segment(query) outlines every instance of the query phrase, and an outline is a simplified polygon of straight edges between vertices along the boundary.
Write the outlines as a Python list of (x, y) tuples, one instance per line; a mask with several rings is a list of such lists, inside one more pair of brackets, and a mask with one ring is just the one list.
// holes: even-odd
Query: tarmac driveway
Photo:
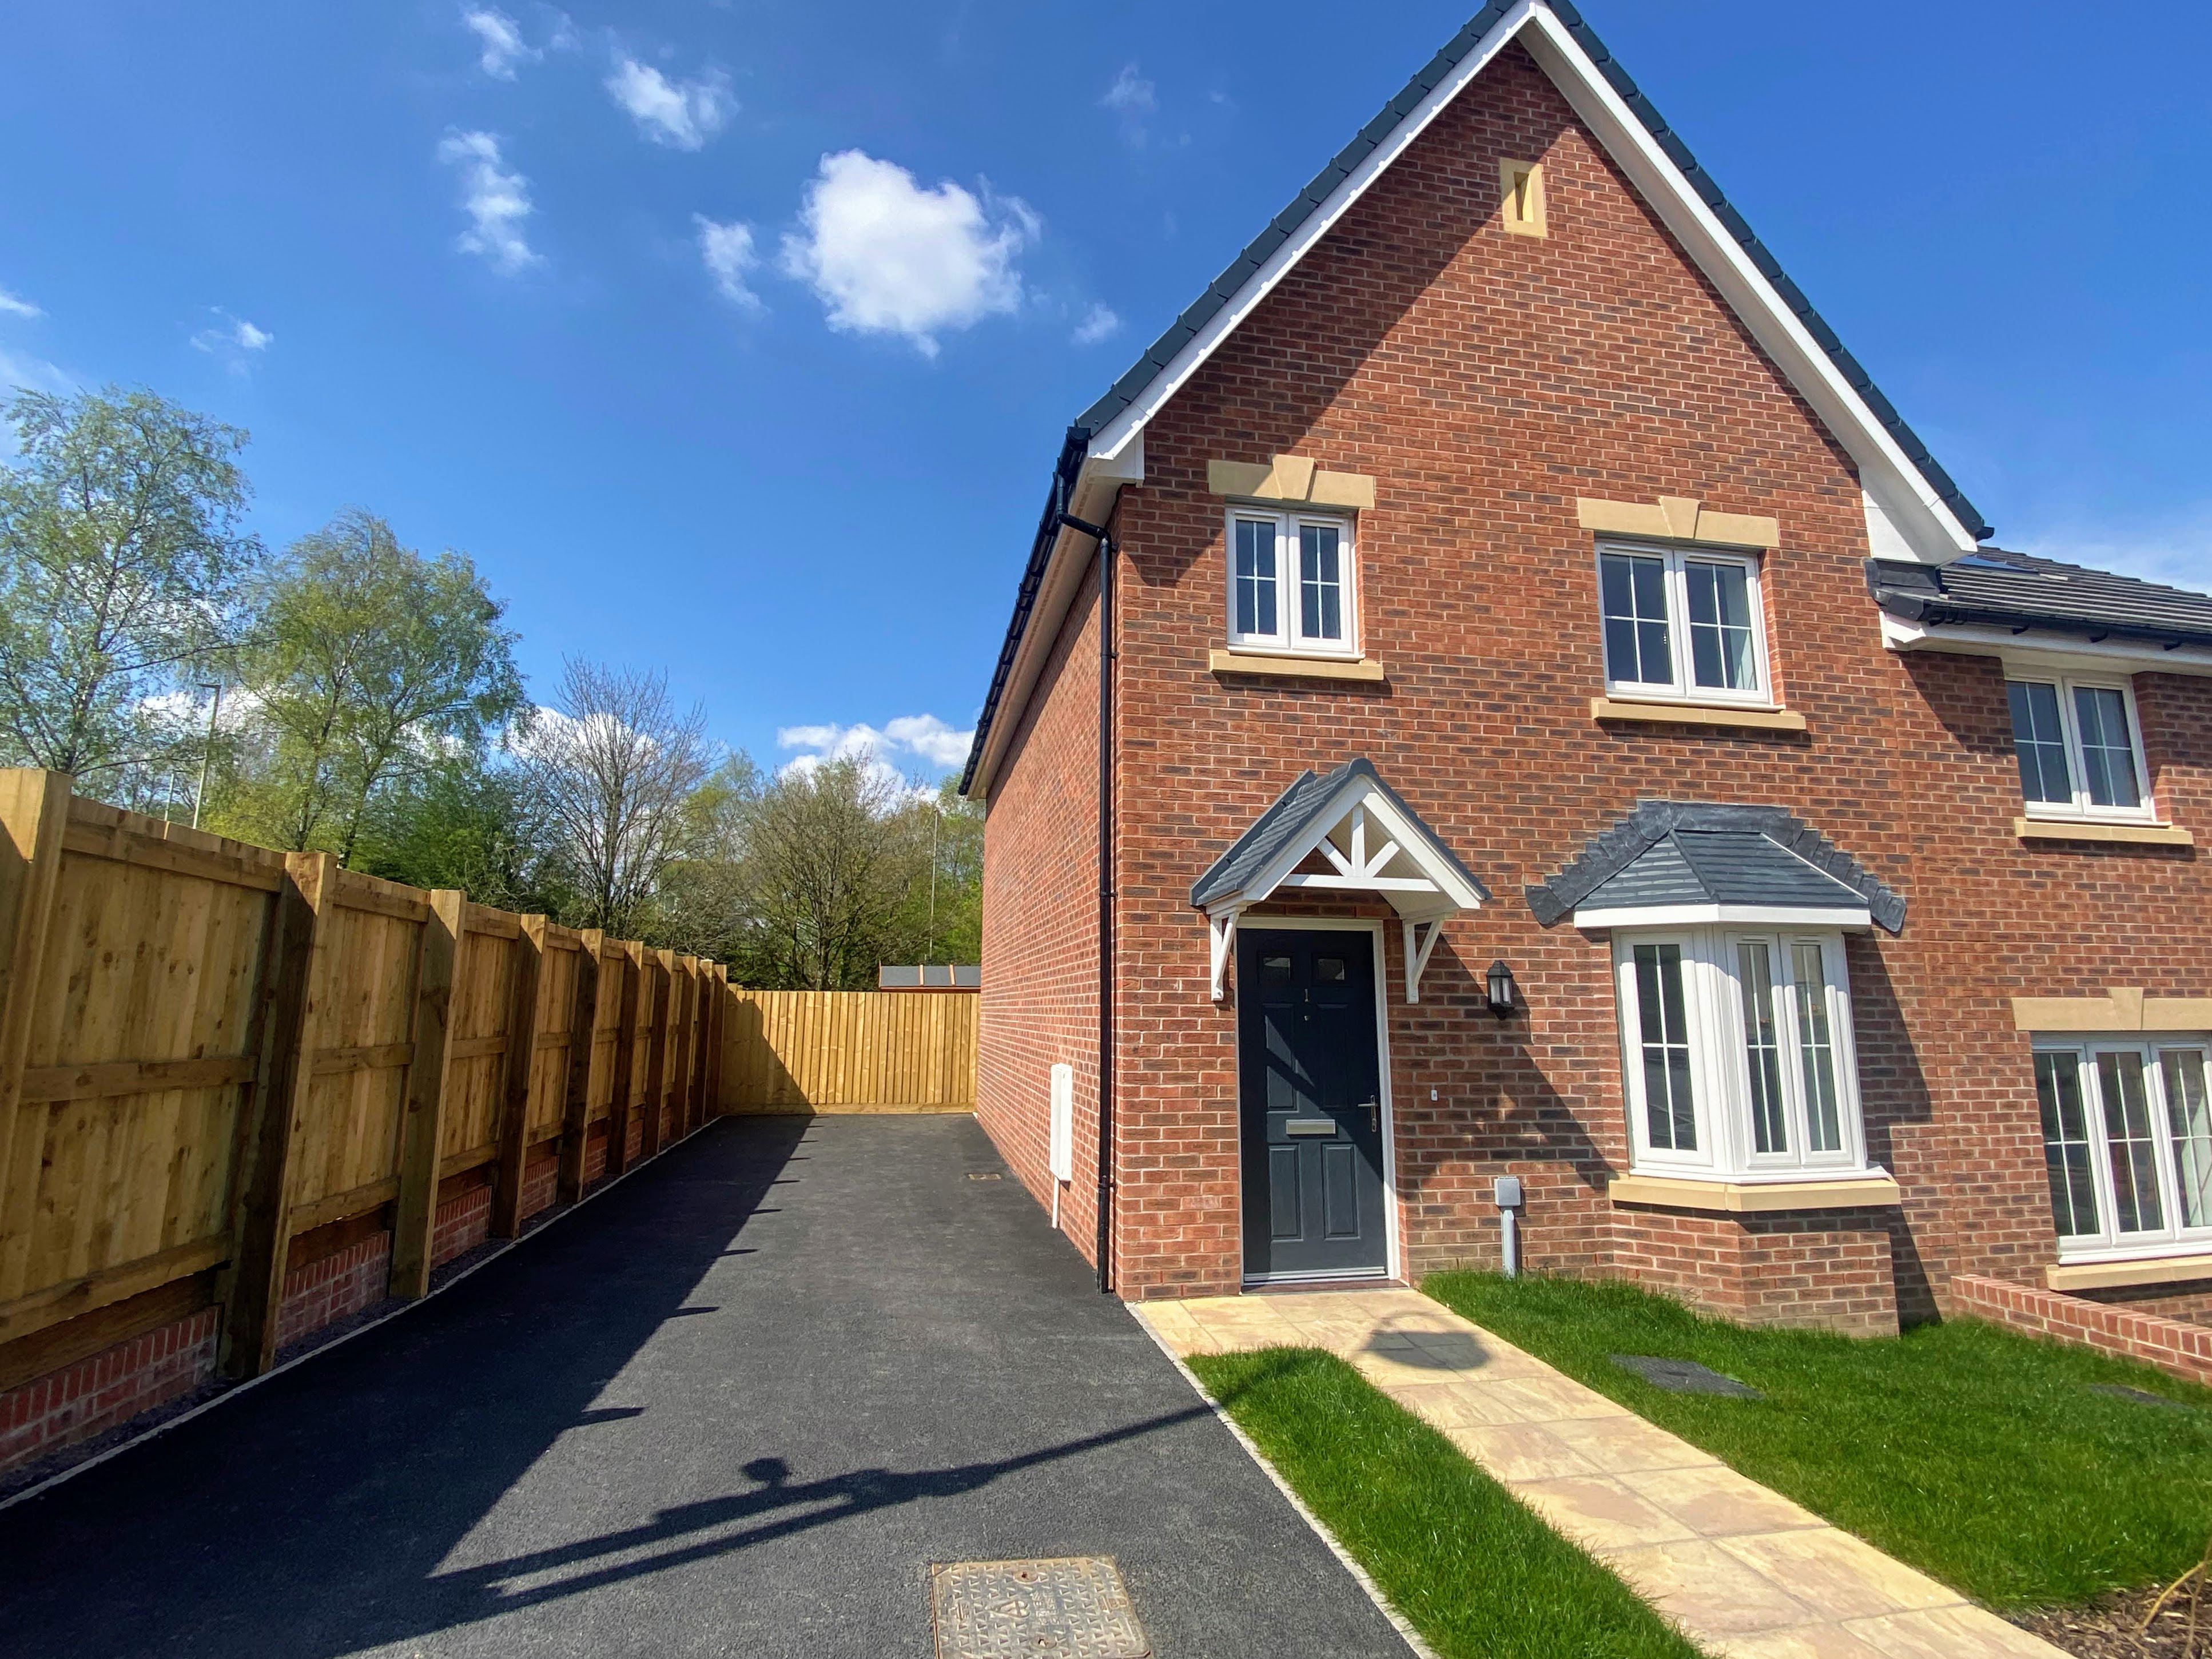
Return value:
[(1403, 1659), (1407, 1648), (1340, 1566), (1012, 1179), (969, 1180), (1002, 1165), (971, 1118), (728, 1119), (421, 1307), (0, 1516), (0, 1650), (53, 1656), (719, 1655), (927, 1659), (930, 1563), (1094, 1553), (1116, 1558), (1157, 1656)]

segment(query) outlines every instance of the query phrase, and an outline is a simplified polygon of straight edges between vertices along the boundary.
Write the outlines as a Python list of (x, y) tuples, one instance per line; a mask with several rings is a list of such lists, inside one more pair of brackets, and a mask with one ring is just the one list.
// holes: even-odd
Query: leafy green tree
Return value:
[(528, 709), (511, 649), (516, 635), (499, 626), (503, 612), (466, 556), (450, 551), (430, 560), (400, 544), (386, 520), (356, 509), (293, 545), (265, 593), (244, 671), (262, 723), (274, 739), (266, 783), (276, 816), (270, 828), (283, 846), (333, 849), (349, 864), (379, 797), (456, 758), (482, 761), (490, 732)]
[(0, 748), (11, 761), (73, 774), (88, 793), (114, 793), (126, 769), (173, 766), (177, 744), (189, 739), (191, 683), (220, 670), (234, 642), (244, 586), (263, 556), (258, 541), (238, 529), (250, 489), (234, 459), (248, 440), (245, 432), (182, 409), (147, 391), (110, 389), (71, 398), (25, 391), (5, 406), (21, 459), (0, 471)]
[(917, 943), (913, 960), (927, 963), (974, 963), (980, 961), (983, 812), (980, 805), (959, 796), (957, 777), (948, 777), (927, 799), (917, 799), (903, 809), (915, 821), (906, 832), (928, 843), (928, 874), (914, 883), (899, 917), (900, 932)]
[(459, 755), (394, 782), (374, 800), (356, 848), (356, 866), (372, 874), (424, 889), (463, 888), (475, 901), (515, 912), (564, 915), (574, 908), (574, 893), (563, 884), (552, 828), (525, 775), (511, 763), (484, 763), (471, 757)]

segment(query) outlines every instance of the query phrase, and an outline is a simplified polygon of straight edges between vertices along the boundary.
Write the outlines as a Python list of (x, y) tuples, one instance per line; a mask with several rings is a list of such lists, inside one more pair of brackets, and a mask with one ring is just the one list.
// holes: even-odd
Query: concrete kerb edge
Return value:
[(1332, 1531), (1301, 1498), (1186, 1363), (1157, 1332), (1136, 1304), (1124, 1303), (1125, 1309), (1286, 1501), (1351, 1576), (1367, 1597), (1419, 1659), (1440, 1659), (1413, 1627), (1398, 1611), (1367, 1571), (1341, 1544)]
[(419, 1308), (520, 1245), (538, 1237), (627, 1179), (720, 1121), (719, 1115), (688, 1136), (608, 1179), (516, 1238), (499, 1242), (433, 1286), (421, 1297), (404, 1302), (327, 1341), (240, 1382), (202, 1403), (147, 1429), (29, 1487), (0, 1500), (0, 1512), (23, 1503), (202, 1415), (215, 1411), (263, 1383), (340, 1348), (354, 1339)]

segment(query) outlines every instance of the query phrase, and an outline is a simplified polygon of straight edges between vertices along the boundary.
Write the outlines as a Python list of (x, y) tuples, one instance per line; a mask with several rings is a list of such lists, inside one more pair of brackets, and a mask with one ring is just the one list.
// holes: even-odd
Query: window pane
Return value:
[(2015, 749), (2025, 801), (2072, 804), (2073, 790), (2068, 770), (2057, 687), (2045, 683), (2011, 682), (2008, 684)]
[(1239, 520), (1236, 521), (1235, 611), (1237, 632), (1243, 635), (1273, 635), (1279, 632), (1277, 613), (1276, 527), (1271, 521)]
[(1662, 558), (1607, 553), (1601, 558), (1601, 596), (1608, 679), (1620, 683), (1673, 684), (1674, 674), (1665, 604), (1665, 562)]
[(2141, 1054), (2130, 1050), (2100, 1051), (2095, 1056), (2106, 1145), (2112, 1174), (2115, 1225), (2121, 1233), (2159, 1231), (2165, 1225), (2157, 1184), (2155, 1153)]
[(1680, 952), (1678, 944), (1636, 945), (1634, 958), (1648, 1134), (1651, 1146), (1660, 1150), (1695, 1151), (1696, 1136)]
[(2078, 1055), (2071, 1054), (2038, 1054), (2035, 1057), (2036, 1081), (2046, 1148), (2046, 1168), (2056, 1230), (2061, 1237), (2095, 1236), (2101, 1231), (2097, 1215), (2087, 1116), (2082, 1102)]
[(1309, 639), (1340, 641), (1344, 635), (1342, 619), (1340, 531), (1334, 526), (1301, 525), (1299, 528), (1301, 565), (1301, 635)]
[(1334, 984), (1346, 982), (1347, 976), (1346, 959), (1339, 957), (1317, 957), (1314, 963), (1314, 978), (1316, 984)]
[(1747, 941), (1738, 945), (1738, 975), (1746, 1036), (1747, 1056), (1755, 1151), (1763, 1154), (1788, 1151), (1771, 951), (1765, 942)]
[(2117, 690), (2098, 687), (2075, 687), (2075, 702), (2081, 735), (2086, 786), (2091, 802), (2098, 805), (2133, 808), (2141, 805), (2131, 741), (2122, 694)]
[(1741, 564), (1692, 561), (1686, 562), (1693, 675), (1697, 686), (1730, 690), (1756, 690), (1758, 679), (1749, 610), (1748, 573)]
[(1812, 942), (1792, 946), (1799, 1048), (1807, 1112), (1809, 1149), (1815, 1152), (1835, 1152), (1842, 1150), (1833, 1051), (1821, 946)]
[(1290, 984), (1292, 977), (1292, 960), (1289, 955), (1263, 955), (1261, 961), (1262, 985), (1270, 986), (1283, 986)]
[(2212, 1103), (2208, 1103), (2204, 1052), (2193, 1049), (2165, 1049), (2160, 1055), (2179, 1191), (2179, 1224), (2185, 1227), (2212, 1227)]

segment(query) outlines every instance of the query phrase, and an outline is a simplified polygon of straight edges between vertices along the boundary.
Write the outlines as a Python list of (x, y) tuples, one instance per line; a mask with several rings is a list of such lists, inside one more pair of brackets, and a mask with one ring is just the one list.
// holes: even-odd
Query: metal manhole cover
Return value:
[(1096, 1557), (950, 1564), (932, 1567), (933, 1614), (938, 1659), (1146, 1659), (1152, 1653), (1117, 1570), (1110, 1559)]
[(1610, 1357), (1613, 1363), (1664, 1390), (1679, 1393), (1702, 1394), (1756, 1400), (1765, 1397), (1759, 1391), (1695, 1362), (1666, 1358), (1614, 1354)]

